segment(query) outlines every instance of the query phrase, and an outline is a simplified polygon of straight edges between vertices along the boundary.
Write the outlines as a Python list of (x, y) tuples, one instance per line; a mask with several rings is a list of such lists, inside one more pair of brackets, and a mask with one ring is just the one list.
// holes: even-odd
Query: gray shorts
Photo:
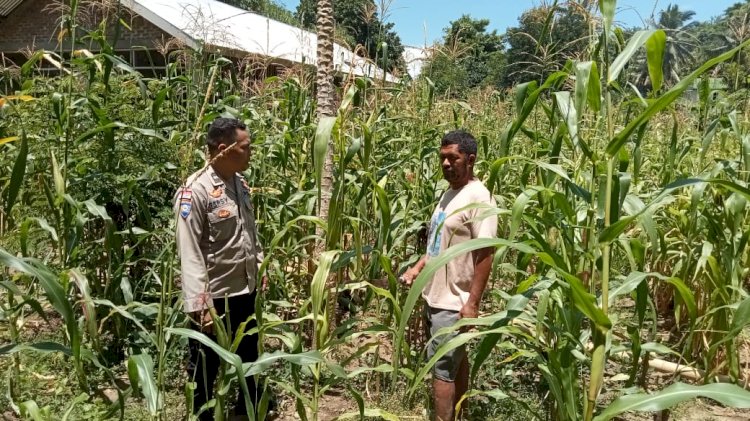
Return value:
[[(465, 345), (461, 345), (445, 354), (436, 362), (432, 369), (433, 376), (442, 381), (451, 382), (455, 381), (458, 369), (461, 362), (466, 356), (466, 350)], [(430, 337), (433, 337), (437, 331), (445, 327), (451, 326), (459, 320), (459, 312), (457, 311), (433, 308), (425, 304), (425, 318), (426, 326), (429, 330)], [(460, 332), (454, 331), (429, 342), (427, 349), (427, 360), (431, 359), (436, 353), (437, 349), (445, 343), (456, 337)]]

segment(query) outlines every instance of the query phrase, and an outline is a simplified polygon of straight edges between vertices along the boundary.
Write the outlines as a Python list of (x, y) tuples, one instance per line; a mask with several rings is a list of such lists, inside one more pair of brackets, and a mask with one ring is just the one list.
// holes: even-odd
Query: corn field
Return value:
[[(146, 79), (116, 55), (106, 39), (107, 22), (87, 32), (85, 49), (69, 30), (58, 51), (32, 51), (26, 64), (0, 66), (0, 368), (3, 372), (0, 412), (9, 419), (187, 419), (195, 386), (183, 372), (188, 337), (199, 340), (218, 353), (223, 365), (212, 412), (224, 420), (233, 390), (255, 375), (264, 394), (254, 412), (264, 421), (272, 395), (288, 419), (422, 419), (429, 411), (428, 377), (437, 357), (463, 344), (470, 344), (471, 386), (464, 398), (468, 419), (639, 420), (700, 398), (750, 417), (750, 349), (750, 266), (747, 243), (750, 236), (750, 108), (746, 92), (709, 95), (709, 72), (746, 48), (747, 43), (710, 60), (670, 87), (660, 83), (665, 31), (643, 29), (626, 38), (613, 24), (614, 1), (602, 1), (588, 52), (545, 79), (517, 85), (512, 91), (478, 90), (465, 101), (439, 97), (429, 78), (392, 84), (346, 76), (338, 89), (338, 114), (316, 125), (312, 70), (303, 67), (260, 80), (230, 61), (201, 50), (165, 49), (166, 75)], [(181, 304), (172, 195), (185, 177), (206, 163), (202, 139), (209, 123), (219, 116), (239, 118), (248, 125), (253, 147), (248, 179), (266, 258), (260, 271), (270, 282), (256, 300), (260, 358), (244, 364), (235, 353), (239, 338), (224, 333), (216, 342), (190, 328)], [(498, 238), (471, 240), (431, 260), (409, 290), (396, 280), (424, 252), (423, 229), (441, 192), (447, 188), (438, 165), (439, 140), (447, 130), (466, 128), (480, 140), (476, 174), (494, 195), (500, 220)], [(496, 248), (492, 273), (479, 318), (462, 320), (442, 333), (461, 332), (426, 362), (420, 323), (420, 292), (435, 272), (455, 256), (486, 247)], [(329, 142), (334, 146), (334, 186), (328, 219), (317, 217), (322, 165)], [(652, 90), (643, 95), (628, 83), (636, 57), (646, 56)], [(52, 63), (60, 70), (54, 75), (39, 74), (38, 67)], [(327, 250), (314, 259), (315, 242), (324, 240)], [(696, 101), (683, 95), (697, 86)]]

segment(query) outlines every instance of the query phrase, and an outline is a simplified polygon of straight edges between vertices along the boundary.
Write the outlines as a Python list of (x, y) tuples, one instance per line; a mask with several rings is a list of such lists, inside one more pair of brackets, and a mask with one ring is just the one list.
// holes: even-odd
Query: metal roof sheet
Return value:
[(23, 0), (0, 0), (0, 16), (4, 17), (9, 15)]
[[(242, 51), (251, 54), (256, 54), (297, 63), (316, 65), (317, 34), (294, 27), (242, 9), (214, 0), (125, 0), (123, 4), (174, 37), (194, 48), (203, 43), (219, 50)], [(334, 44), (334, 65), (337, 71), (347, 74), (377, 78), (383, 78), (382, 70), (372, 63), (340, 45)], [(393, 82), (397, 80), (394, 76), (386, 73), (386, 80)]]

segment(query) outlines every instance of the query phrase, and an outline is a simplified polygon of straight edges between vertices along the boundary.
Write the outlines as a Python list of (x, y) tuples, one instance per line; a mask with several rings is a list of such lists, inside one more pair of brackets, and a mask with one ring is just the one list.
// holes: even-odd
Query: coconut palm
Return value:
[[(317, 90), (317, 120), (319, 124), (324, 118), (331, 117), (335, 115), (333, 76), (333, 43), (335, 22), (334, 20), (332, 0), (317, 0), (317, 18), (316, 22), (317, 34), (317, 74), (316, 78)], [(329, 137), (320, 183), (320, 203), (318, 215), (323, 221), (328, 221), (333, 183), (334, 147), (332, 137)], [(319, 239), (315, 248), (315, 258), (319, 257), (326, 248), (326, 234), (320, 226), (315, 229)], [(329, 277), (328, 284), (329, 289), (335, 281), (334, 277)], [(329, 308), (329, 317), (333, 312), (333, 308)]]
[[(334, 116), (333, 77), (333, 43), (334, 27), (333, 8), (331, 0), (318, 0), (317, 9), (317, 75), (316, 79), (317, 89), (317, 117), (318, 121), (326, 117)], [(324, 164), (321, 182), (321, 199), (319, 215), (323, 220), (327, 220), (333, 182), (333, 145), (330, 139)], [(324, 248), (325, 242), (319, 241), (318, 252)], [(321, 238), (325, 237), (319, 232)]]
[[(688, 31), (694, 23), (688, 23), (696, 13), (691, 10), (681, 10), (677, 4), (669, 4), (667, 8), (660, 11), (658, 20), (651, 23), (652, 28), (663, 30), (667, 35), (662, 68), (665, 86), (672, 85), (680, 80), (680, 75), (690, 68), (695, 59), (693, 52), (696, 46), (693, 37)], [(643, 90), (650, 88), (648, 68), (644, 55), (641, 60), (638, 73), (635, 79), (635, 84)]]

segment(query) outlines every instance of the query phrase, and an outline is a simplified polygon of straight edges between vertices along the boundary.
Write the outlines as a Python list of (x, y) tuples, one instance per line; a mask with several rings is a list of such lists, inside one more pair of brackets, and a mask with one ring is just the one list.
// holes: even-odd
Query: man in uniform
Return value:
[[(401, 280), (408, 285), (417, 277), (428, 261), (450, 247), (475, 238), (495, 238), (497, 233), (497, 216), (493, 213), (486, 215), (480, 207), (466, 208), (473, 204), (484, 204), (494, 207), (495, 202), (490, 193), (480, 181), (473, 176), (473, 169), (477, 155), (477, 143), (474, 137), (467, 132), (459, 130), (448, 133), (441, 141), (440, 158), (444, 178), (449, 182), (450, 187), (442, 196), (432, 216), (428, 235), (427, 254), (401, 276)], [(481, 298), (487, 283), (492, 265), (494, 248), (485, 248), (455, 258), (437, 272), (423, 290), (422, 295), (426, 302), (426, 314), (427, 324), (431, 337), (441, 328), (451, 326), (460, 318), (477, 318)], [(454, 408), (468, 388), (469, 366), (465, 347), (461, 346), (451, 351), (438, 360), (433, 369), (433, 398), (435, 419), (443, 421), (454, 421)], [(458, 331), (450, 335), (444, 335), (429, 342), (427, 353), (430, 360), (439, 347), (456, 336)]]
[[(184, 309), (194, 321), (194, 326), (214, 340), (212, 321), (209, 309), (213, 308), (222, 319), (227, 329), (234, 335), (241, 324), (254, 314), (257, 274), (263, 257), (255, 222), (249, 188), (241, 173), (249, 167), (250, 139), (245, 125), (237, 119), (218, 118), (209, 127), (206, 142), (209, 150), (210, 164), (205, 168), (193, 174), (177, 192), (175, 200), (175, 209), (177, 213), (177, 245), (180, 258)], [(194, 407), (196, 411), (212, 398), (214, 382), (219, 368), (219, 358), (214, 351), (191, 338), (189, 342), (190, 357), (187, 374), (198, 384), (194, 394)], [(257, 334), (244, 336), (236, 352), (245, 363), (257, 360)], [(254, 377), (247, 377), (250, 397), (257, 401)], [(241, 414), (245, 412), (244, 398), (241, 392), (235, 409)], [(201, 420), (213, 420), (212, 411), (204, 411), (200, 416)], [(245, 326), (245, 332), (256, 326), (254, 319)]]

